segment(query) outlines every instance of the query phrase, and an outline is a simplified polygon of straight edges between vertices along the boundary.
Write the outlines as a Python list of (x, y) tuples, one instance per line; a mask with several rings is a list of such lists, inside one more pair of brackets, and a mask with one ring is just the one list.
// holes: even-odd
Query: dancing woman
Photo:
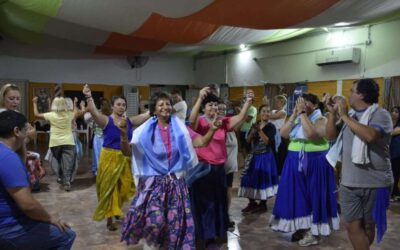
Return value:
[(194, 224), (187, 185), (184, 177), (187, 171), (195, 167), (198, 162), (194, 147), (206, 146), (209, 142), (220, 125), (221, 121), (215, 121), (207, 135), (201, 136), (188, 129), (178, 117), (171, 115), (172, 109), (170, 96), (163, 92), (158, 92), (152, 95), (149, 106), (152, 117), (134, 131), (131, 142), (132, 150), (128, 142), (129, 132), (126, 122), (122, 120), (118, 125), (121, 130), (121, 148), (124, 154), (128, 156), (132, 154), (132, 167), (135, 178), (138, 183), (136, 195), (127, 214), (123, 225), (121, 239), (129, 244), (136, 244), (142, 239), (146, 245), (157, 248), (168, 249), (195, 249), (195, 243)]
[(125, 117), (127, 105), (126, 99), (122, 96), (116, 96), (112, 98), (111, 107), (112, 105), (112, 113), (109, 117), (101, 113), (96, 109), (89, 86), (86, 84), (83, 89), (83, 93), (87, 101), (87, 111), (90, 112), (95, 122), (103, 129), (104, 139), (103, 146), (100, 155), (96, 179), (96, 188), (98, 200), (98, 205), (93, 216), (93, 220), (100, 221), (107, 218), (107, 227), (111, 232), (117, 229), (113, 221), (113, 217), (119, 217), (123, 215), (122, 208), (123, 203), (127, 201), (133, 196), (135, 189), (130, 166), (130, 158), (123, 155), (121, 151), (120, 142), (121, 133), (116, 124), (123, 120), (127, 120), (127, 134), (131, 137), (133, 124), (137, 124), (149, 117), (146, 115), (140, 115), (129, 119)]

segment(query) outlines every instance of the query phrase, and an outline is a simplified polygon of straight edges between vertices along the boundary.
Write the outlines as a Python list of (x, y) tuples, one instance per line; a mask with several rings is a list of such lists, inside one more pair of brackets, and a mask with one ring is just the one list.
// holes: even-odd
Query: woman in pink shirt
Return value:
[[(214, 249), (218, 248), (215, 242), (216, 238), (225, 238), (229, 220), (227, 206), (227, 188), (225, 175), (224, 164), (227, 158), (227, 152), (225, 142), (227, 133), (231, 130), (246, 117), (247, 112), (253, 101), (254, 94), (250, 93), (247, 97), (246, 101), (240, 113), (235, 116), (222, 118), (222, 126), (217, 130), (208, 146), (201, 148), (196, 148), (196, 152), (200, 162), (211, 166), (210, 171), (208, 174), (196, 180), (191, 187), (191, 200), (196, 229), (196, 237), (204, 241), (206, 249)], [(196, 132), (202, 135), (206, 134), (212, 125), (212, 122), (217, 115), (219, 99), (216, 95), (210, 93), (211, 89), (206, 87), (200, 91), (200, 95), (193, 107), (189, 120), (193, 129)], [(205, 115), (199, 116), (200, 107)]]

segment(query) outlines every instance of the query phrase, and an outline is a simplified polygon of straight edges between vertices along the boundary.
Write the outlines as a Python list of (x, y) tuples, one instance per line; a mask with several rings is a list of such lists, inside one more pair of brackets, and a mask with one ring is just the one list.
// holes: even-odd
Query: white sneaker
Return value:
[(304, 237), (303, 239), (302, 239), (298, 242), (299, 246), (305, 247), (313, 245), (315, 245), (319, 244), (319, 242), (318, 238), (312, 235), (311, 231), (308, 231)]

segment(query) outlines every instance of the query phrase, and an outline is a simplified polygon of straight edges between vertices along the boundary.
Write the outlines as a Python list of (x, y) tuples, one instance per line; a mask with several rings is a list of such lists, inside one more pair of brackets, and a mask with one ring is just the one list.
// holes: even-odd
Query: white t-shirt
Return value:
[(283, 110), (272, 110), (272, 114), (279, 112), (279, 111), (283, 111), (285, 114), (285, 116), (283, 118), (274, 120), (271, 119), (270, 122), (274, 124), (277, 129), (280, 130), (283, 126), (285, 122), (286, 118), (286, 111), (282, 109)]
[(176, 113), (175, 113), (177, 117), (185, 123), (185, 121), (187, 113), (187, 105), (185, 101), (183, 100), (181, 101), (176, 103), (173, 107), (175, 109)]
[(226, 135), (227, 158), (227, 159), (224, 165), (225, 171), (226, 175), (227, 174), (238, 171), (238, 142), (234, 131), (230, 132), (229, 131)]

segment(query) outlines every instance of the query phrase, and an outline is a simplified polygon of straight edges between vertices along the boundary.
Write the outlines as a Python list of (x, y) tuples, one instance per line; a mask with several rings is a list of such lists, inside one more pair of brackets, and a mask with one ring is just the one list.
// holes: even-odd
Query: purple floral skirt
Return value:
[(141, 239), (145, 240), (147, 244), (167, 249), (195, 249), (195, 231), (188, 191), (184, 178), (178, 179), (174, 176), (153, 176), (149, 177), (140, 177), (136, 195), (133, 200), (130, 208), (123, 223), (121, 235), (121, 241), (125, 241), (129, 244), (138, 244)]

